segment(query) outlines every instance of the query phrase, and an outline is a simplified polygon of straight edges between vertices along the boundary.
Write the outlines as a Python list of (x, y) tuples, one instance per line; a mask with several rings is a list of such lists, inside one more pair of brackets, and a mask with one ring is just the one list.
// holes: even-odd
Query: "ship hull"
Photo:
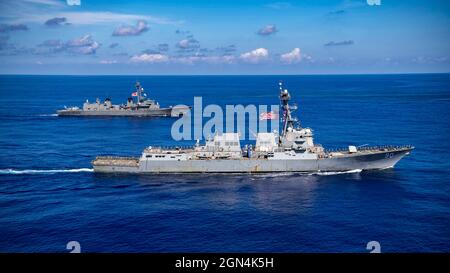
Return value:
[(173, 115), (172, 108), (160, 108), (162, 109), (142, 110), (95, 110), (91, 111), (77, 110), (61, 110), (57, 111), (58, 116), (116, 116), (126, 116), (131, 117), (135, 116), (142, 117), (165, 117)]
[(302, 172), (306, 173), (315, 172), (342, 171), (347, 171), (359, 169), (365, 170), (393, 168), (398, 161), (411, 151), (408, 149), (400, 150), (367, 154), (357, 154), (345, 156), (333, 157), (314, 159), (284, 159), (280, 160), (262, 159), (222, 159), (190, 160), (149, 160), (141, 159), (138, 164), (131, 166), (124, 166), (120, 164), (116, 164), (112, 160), (110, 164), (106, 163), (93, 162), (94, 171), (100, 173), (135, 173), (140, 174), (163, 173), (263, 173), (286, 172)]

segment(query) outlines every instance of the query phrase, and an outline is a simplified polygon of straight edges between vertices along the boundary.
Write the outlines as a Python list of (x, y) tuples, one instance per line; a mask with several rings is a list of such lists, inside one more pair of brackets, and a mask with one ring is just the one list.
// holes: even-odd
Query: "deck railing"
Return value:
[[(357, 151), (373, 151), (386, 150), (388, 151), (395, 150), (410, 149), (414, 147), (411, 145), (385, 145), (383, 146), (366, 146), (356, 147), (357, 149)], [(348, 147), (344, 148), (340, 147), (342, 148), (333, 148), (325, 149), (326, 154), (327, 153), (338, 152), (347, 152), (349, 151)]]
[(112, 160), (110, 159), (119, 160), (138, 160), (139, 158), (140, 157), (123, 156), (119, 156), (103, 155), (99, 155), (101, 156), (97, 156), (96, 159), (103, 160)]
[[(176, 145), (178, 146), (151, 146), (152, 149), (170, 150), (179, 150), (192, 149), (196, 146), (192, 145), (186, 145), (182, 146)], [(147, 149), (150, 147), (145, 148)]]

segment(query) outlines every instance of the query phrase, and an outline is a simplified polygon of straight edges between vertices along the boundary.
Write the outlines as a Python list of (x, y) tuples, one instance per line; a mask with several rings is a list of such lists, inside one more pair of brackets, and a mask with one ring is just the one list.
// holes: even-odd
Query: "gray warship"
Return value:
[(198, 141), (194, 146), (183, 148), (179, 147), (167, 148), (149, 146), (145, 149), (140, 157), (97, 156), (92, 162), (95, 173), (133, 173), (140, 174), (163, 173), (263, 173), (286, 172), (341, 172), (392, 168), (400, 160), (415, 148), (409, 145), (401, 146), (390, 146), (364, 147), (350, 146), (343, 149), (330, 151), (326, 150), (320, 145), (314, 144), (312, 128), (302, 128), (297, 120), (291, 116), (290, 95), (287, 89), (283, 89), (280, 82), (280, 100), (283, 117), (281, 121), (280, 133), (257, 133), (256, 138), (256, 144), (253, 148), (251, 145), (241, 148), (238, 133), (230, 133), (216, 134), (213, 138), (207, 139), (205, 145), (199, 145)]
[(163, 108), (160, 107), (159, 103), (154, 100), (147, 98), (147, 95), (139, 82), (136, 82), (135, 86), (136, 90), (128, 99), (126, 104), (116, 105), (112, 104), (111, 99), (107, 98), (102, 102), (97, 98), (95, 103), (90, 103), (87, 99), (82, 108), (76, 107), (66, 107), (64, 109), (56, 111), (58, 116), (128, 116), (151, 117), (177, 117), (189, 111), (190, 107), (186, 106), (179, 106)]

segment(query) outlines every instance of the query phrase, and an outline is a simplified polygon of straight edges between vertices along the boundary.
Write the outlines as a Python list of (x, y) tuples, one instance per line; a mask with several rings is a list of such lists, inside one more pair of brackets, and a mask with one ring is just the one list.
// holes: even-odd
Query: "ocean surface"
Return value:
[[(379, 241), (382, 252), (450, 252), (450, 74), (424, 74), (417, 75), (275, 76), (0, 76), (0, 252), (68, 252), (65, 245), (70, 241), (79, 241), (82, 252), (369, 252), (366, 248), (368, 241)], [(93, 174), (90, 163), (98, 154), (137, 155), (148, 145), (180, 145), (170, 138), (173, 118), (58, 118), (54, 111), (65, 106), (80, 105), (87, 99), (110, 97), (114, 103), (123, 103), (132, 91), (137, 79), (162, 106), (181, 104), (193, 105), (193, 96), (203, 96), (203, 104), (278, 104), (278, 81), (282, 79), (300, 108), (297, 113), (303, 125), (314, 129), (315, 141), (329, 148), (357, 145), (410, 144), (417, 148), (393, 169), (347, 173), (251, 175), (156, 175), (134, 176)]]

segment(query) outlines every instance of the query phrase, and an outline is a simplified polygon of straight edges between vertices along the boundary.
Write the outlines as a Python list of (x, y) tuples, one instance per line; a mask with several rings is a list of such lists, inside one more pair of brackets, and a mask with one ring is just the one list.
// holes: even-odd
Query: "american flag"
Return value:
[(273, 112), (264, 112), (260, 114), (260, 120), (269, 120), (276, 119), (278, 118), (278, 114), (277, 114)]
[(138, 96), (137, 92), (135, 92), (131, 94), (131, 96), (136, 97)]

